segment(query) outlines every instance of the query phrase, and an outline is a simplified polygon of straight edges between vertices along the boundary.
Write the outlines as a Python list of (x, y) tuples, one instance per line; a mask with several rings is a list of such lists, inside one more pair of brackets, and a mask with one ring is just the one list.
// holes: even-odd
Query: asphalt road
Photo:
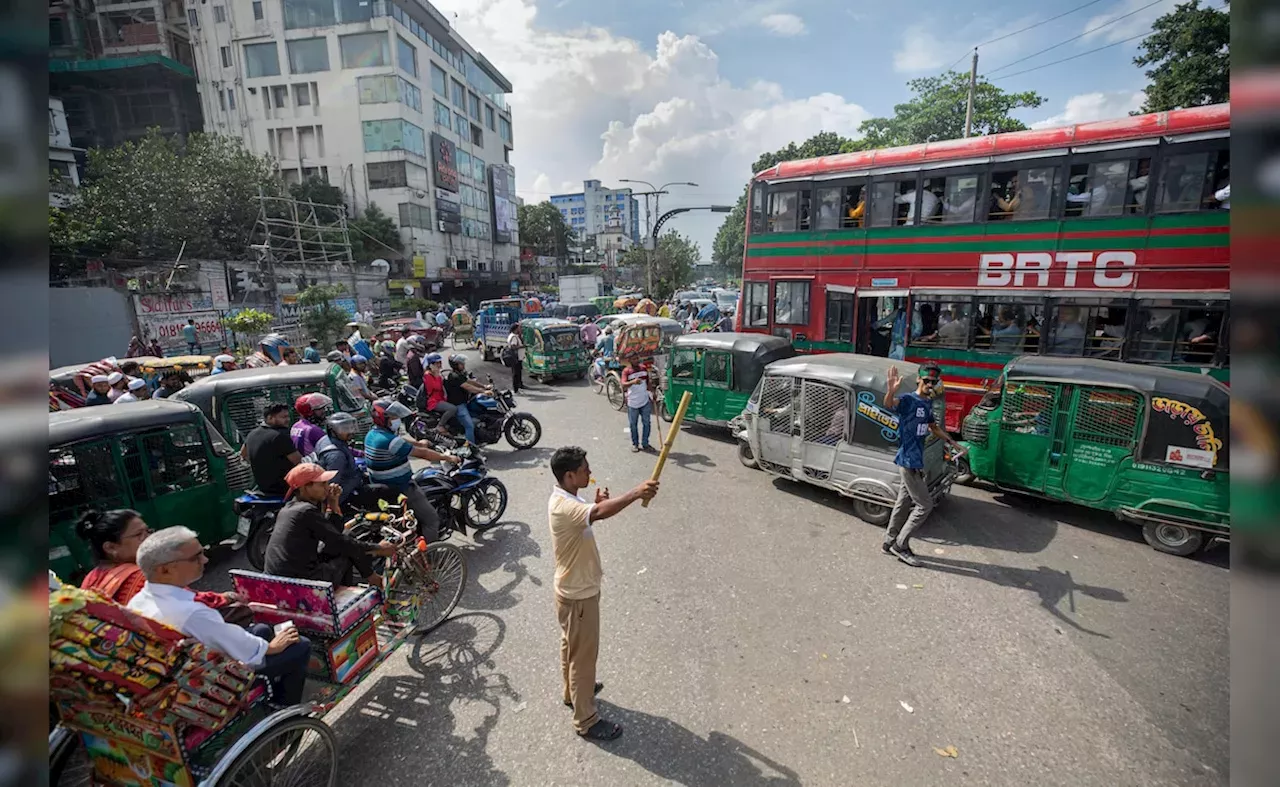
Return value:
[[(575, 737), (561, 694), (552, 588), (554, 569), (545, 512), (552, 481), (547, 462), (555, 446), (583, 445), (599, 483), (620, 493), (649, 475), (655, 457), (630, 453), (625, 418), (583, 382), (532, 386), (519, 403), (543, 422), (542, 443), (519, 454), (503, 444), (489, 449), (490, 468), (509, 487), (511, 502), (502, 524), (474, 539), (454, 539), (469, 552), (470, 585), (451, 621), (399, 650), (329, 717), (343, 750), (339, 783), (401, 785), (956, 785), (1207, 785), (1228, 783), (1228, 554), (1222, 545), (1196, 560), (1164, 556), (1147, 547), (1136, 530), (1090, 511), (959, 487), (922, 528), (915, 547), (927, 566), (913, 569), (879, 553), (882, 531), (854, 517), (840, 497), (743, 468), (726, 436), (700, 428), (681, 432), (651, 508), (634, 507), (596, 527), (606, 574), (602, 600), (601, 713), (627, 728), (620, 740), (597, 745)], [(220, 586), (235, 556), (211, 563), (207, 585)], [(507, 380), (501, 367), (481, 363), (479, 371)]]

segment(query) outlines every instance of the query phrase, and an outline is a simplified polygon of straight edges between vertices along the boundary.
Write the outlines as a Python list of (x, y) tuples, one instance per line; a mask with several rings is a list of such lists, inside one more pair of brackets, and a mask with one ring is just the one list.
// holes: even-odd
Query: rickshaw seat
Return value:
[(273, 625), (289, 620), (293, 622), (301, 632), (328, 638), (342, 636), (374, 613), (381, 603), (381, 597), (377, 589), (369, 586), (352, 587), (336, 586), (327, 582), (275, 576), (241, 569), (230, 570), (237, 592), (245, 596), (254, 612), (256, 620)]
[(170, 744), (169, 753), (174, 754), (178, 745), (189, 752), (222, 730), (266, 695), (264, 682), (256, 680), (252, 669), (162, 624), (135, 613), (94, 592), (66, 585), (50, 593), (50, 695), (65, 725), (101, 736), (115, 737), (141, 727), (152, 740)]

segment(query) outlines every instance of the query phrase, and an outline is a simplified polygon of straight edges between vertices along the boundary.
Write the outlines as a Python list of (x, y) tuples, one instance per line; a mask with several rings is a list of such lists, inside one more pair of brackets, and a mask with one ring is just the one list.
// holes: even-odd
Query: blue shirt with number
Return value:
[(364, 439), (364, 454), (369, 477), (371, 482), (384, 484), (398, 491), (402, 491), (412, 483), (412, 473), (409, 461), (413, 446), (401, 437), (387, 429), (376, 427), (367, 433)]
[(894, 411), (898, 417), (899, 448), (895, 458), (895, 465), (911, 469), (924, 469), (923, 453), (924, 441), (930, 431), (930, 427), (935, 421), (931, 400), (912, 392), (901, 394)]

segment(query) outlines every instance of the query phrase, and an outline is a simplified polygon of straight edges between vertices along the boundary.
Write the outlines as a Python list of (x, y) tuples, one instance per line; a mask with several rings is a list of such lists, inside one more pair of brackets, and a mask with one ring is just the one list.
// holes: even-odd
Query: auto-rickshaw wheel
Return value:
[(971, 485), (975, 478), (967, 458), (962, 456), (955, 460), (957, 468), (957, 472), (953, 479), (954, 483), (962, 485)]
[[(659, 414), (662, 420), (669, 423), (674, 420), (674, 412), (670, 410), (668, 405), (664, 396), (659, 399)], [(747, 465), (751, 467), (755, 465)]]
[(1143, 525), (1143, 537), (1152, 548), (1165, 553), (1180, 556), (1188, 556), (1200, 550), (1207, 540), (1204, 531), (1170, 523), (1148, 522)]
[(758, 465), (748, 441), (738, 440), (737, 453), (740, 462), (746, 467), (752, 469), (758, 469)]
[(855, 515), (872, 525), (879, 526), (885, 526), (888, 522), (892, 512), (890, 507), (858, 498), (854, 498), (852, 507)]

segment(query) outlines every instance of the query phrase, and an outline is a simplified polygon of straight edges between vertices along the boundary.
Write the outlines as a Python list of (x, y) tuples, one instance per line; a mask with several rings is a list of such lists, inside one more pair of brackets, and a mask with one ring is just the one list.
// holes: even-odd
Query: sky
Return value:
[[(582, 180), (599, 179), (605, 187), (621, 187), (622, 177), (653, 182), (692, 181), (699, 187), (671, 186), (661, 208), (733, 204), (750, 174), (750, 165), (759, 155), (824, 130), (855, 138), (861, 120), (892, 114), (894, 105), (910, 99), (909, 79), (939, 74), (949, 66), (967, 72), (973, 47), (980, 44), (978, 72), (1008, 91), (1034, 90), (1047, 100), (1042, 107), (1017, 113), (1029, 126), (1058, 125), (1122, 116), (1141, 105), (1145, 76), (1131, 61), (1141, 38), (1158, 16), (1172, 10), (1178, 0), (982, 0), (573, 0), (432, 0), (461, 35), (510, 79), (517, 194), (529, 202), (542, 202), (554, 193), (582, 191)], [(706, 261), (723, 215), (691, 212), (667, 223), (696, 240)], [(1078, 55), (1068, 62), (1038, 67)]]

